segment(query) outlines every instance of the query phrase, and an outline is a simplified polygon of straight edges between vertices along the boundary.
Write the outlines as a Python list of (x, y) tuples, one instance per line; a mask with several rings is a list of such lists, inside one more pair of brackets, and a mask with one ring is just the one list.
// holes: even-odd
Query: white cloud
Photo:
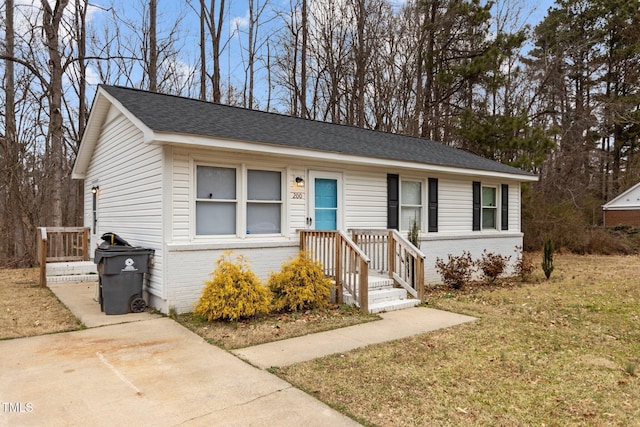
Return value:
[(248, 9), (243, 17), (237, 16), (233, 18), (233, 27), (232, 25), (233, 30), (237, 31), (242, 30), (246, 30), (249, 26), (249, 12)]

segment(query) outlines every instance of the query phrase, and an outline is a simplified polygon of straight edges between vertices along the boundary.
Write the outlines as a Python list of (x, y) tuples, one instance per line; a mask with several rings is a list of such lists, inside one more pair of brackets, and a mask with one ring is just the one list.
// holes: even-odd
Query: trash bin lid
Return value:
[(99, 264), (103, 258), (109, 258), (119, 256), (144, 255), (153, 256), (156, 250), (142, 247), (120, 246), (111, 245), (103, 246), (101, 245), (100, 247), (96, 248), (95, 252), (94, 263)]
[(118, 235), (112, 232), (107, 232), (107, 233), (102, 234), (101, 239), (108, 243), (106, 244), (112, 245), (127, 246), (131, 247), (133, 245), (131, 245), (125, 240)]

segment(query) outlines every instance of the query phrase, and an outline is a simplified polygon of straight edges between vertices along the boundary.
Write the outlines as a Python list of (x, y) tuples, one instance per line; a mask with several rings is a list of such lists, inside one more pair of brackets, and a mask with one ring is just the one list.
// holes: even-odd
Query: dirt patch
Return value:
[(41, 288), (38, 284), (39, 273), (37, 269), (0, 269), (0, 339), (14, 338), (32, 336), (79, 329), (81, 325), (80, 321), (61, 303), (49, 288)]

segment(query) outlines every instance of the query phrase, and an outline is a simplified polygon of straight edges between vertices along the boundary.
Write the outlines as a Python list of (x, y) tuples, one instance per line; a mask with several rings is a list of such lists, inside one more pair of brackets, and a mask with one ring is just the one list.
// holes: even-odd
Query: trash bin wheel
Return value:
[(137, 297), (131, 301), (130, 306), (132, 312), (135, 313), (140, 313), (144, 311), (146, 307), (146, 303), (143, 298)]

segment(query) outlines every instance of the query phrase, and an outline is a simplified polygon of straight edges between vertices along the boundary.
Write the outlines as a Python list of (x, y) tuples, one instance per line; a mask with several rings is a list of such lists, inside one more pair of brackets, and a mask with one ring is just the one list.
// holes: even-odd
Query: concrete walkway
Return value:
[(474, 320), (474, 317), (467, 316), (424, 307), (417, 307), (380, 314), (382, 320), (333, 330), (280, 341), (273, 342), (232, 351), (237, 356), (253, 365), (264, 369), (272, 367), (285, 366), (332, 354), (341, 353), (361, 347), (399, 339), (424, 333), (438, 329), (449, 327)]
[(95, 283), (60, 283), (49, 286), (89, 329), (73, 332), (10, 340), (0, 342), (0, 425), (22, 426), (75, 425), (110, 426), (115, 425), (186, 426), (353, 426), (357, 423), (261, 368), (282, 366), (366, 345), (395, 339), (469, 321), (473, 318), (425, 308), (419, 308), (383, 314), (384, 320), (235, 351), (234, 355), (212, 345), (170, 319), (149, 313), (108, 316), (101, 312), (95, 299)]

